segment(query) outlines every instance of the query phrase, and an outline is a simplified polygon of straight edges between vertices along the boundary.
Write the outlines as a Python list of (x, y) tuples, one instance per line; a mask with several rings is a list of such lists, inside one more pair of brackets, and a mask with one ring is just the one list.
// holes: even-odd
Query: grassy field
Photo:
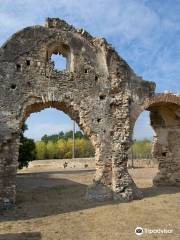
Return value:
[[(180, 188), (157, 188), (152, 186), (152, 179), (158, 170), (154, 168), (142, 168), (129, 170), (136, 183), (141, 189), (144, 195), (144, 199), (125, 203), (120, 203), (111, 201), (101, 203), (93, 201), (88, 201), (84, 198), (87, 185), (91, 183), (93, 175), (93, 171), (83, 171), (79, 170), (76, 172), (68, 170), (64, 171), (56, 169), (50, 171), (47, 169), (35, 169), (37, 170), (28, 169), (20, 173), (17, 181), (18, 187), (16, 207), (12, 210), (5, 211), (0, 217), (0, 240), (73, 240), (121, 240), (146, 239), (159, 239), (180, 240)], [(174, 233), (168, 234), (144, 234), (141, 236), (136, 236), (134, 231), (137, 226), (150, 229), (172, 229)]]

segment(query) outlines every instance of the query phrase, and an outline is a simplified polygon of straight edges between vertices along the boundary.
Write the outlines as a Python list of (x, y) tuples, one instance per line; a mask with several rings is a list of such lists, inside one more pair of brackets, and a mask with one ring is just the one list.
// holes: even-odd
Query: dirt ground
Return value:
[[(148, 168), (130, 169), (129, 171), (136, 183), (142, 190), (144, 197), (142, 200), (138, 200), (127, 203), (123, 203), (110, 201), (106, 202), (86, 201), (85, 196), (87, 185), (91, 183), (94, 172), (93, 170), (71, 170), (53, 169), (49, 170), (41, 167), (41, 168), (23, 170), (18, 174), (17, 183), (17, 203), (15, 209), (7, 210), (0, 214), (0, 240), (96, 240), (112, 240), (155, 239), (159, 239), (180, 240), (180, 188), (174, 187), (165, 187), (157, 188), (152, 186), (152, 177), (157, 173), (157, 168)], [(134, 231), (137, 226), (151, 230), (154, 229), (162, 229), (172, 230), (172, 233), (161, 234), (159, 233), (146, 233), (137, 237)]]

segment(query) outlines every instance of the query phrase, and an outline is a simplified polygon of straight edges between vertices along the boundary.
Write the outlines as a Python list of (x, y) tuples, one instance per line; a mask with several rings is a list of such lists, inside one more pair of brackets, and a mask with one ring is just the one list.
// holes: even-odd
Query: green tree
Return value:
[(64, 139), (64, 132), (62, 131), (61, 132), (60, 131), (58, 135), (59, 139)]
[(43, 141), (37, 141), (35, 142), (36, 152), (36, 160), (41, 160), (46, 159), (46, 143)]
[(71, 130), (72, 131), (67, 131), (64, 135), (64, 139), (69, 140), (67, 139), (73, 138), (73, 131)]
[(60, 159), (61, 159), (65, 158), (65, 154), (67, 151), (67, 141), (64, 139), (59, 139), (57, 143), (58, 151), (58, 155)]
[(93, 157), (95, 152), (94, 148), (90, 141), (91, 140), (83, 139), (76, 139), (75, 144), (75, 156), (80, 158), (83, 157)]
[(64, 158), (72, 158), (72, 148), (73, 142), (72, 138), (68, 138), (66, 142), (66, 150), (64, 156)]
[(79, 138), (80, 139), (84, 137), (83, 133), (80, 131), (76, 131), (75, 134), (75, 138)]
[[(48, 135), (44, 135), (41, 139), (41, 141), (37, 141), (36, 144), (36, 159), (51, 159), (56, 158), (54, 159), (60, 158), (58, 159), (67, 158), (72, 158), (72, 152), (73, 138), (72, 140), (73, 135), (73, 131), (69, 131), (65, 132), (65, 134), (62, 130), (59, 134)], [(82, 131), (76, 131), (75, 136), (75, 157), (90, 157), (94, 156), (94, 154), (95, 150), (87, 136), (82, 133)]]
[(135, 158), (150, 158), (151, 156), (151, 152), (152, 144), (150, 140), (148, 139), (142, 139), (144, 140), (139, 140), (135, 141), (132, 147), (133, 149), (133, 153)]
[(36, 151), (36, 147), (33, 139), (31, 139), (24, 137), (24, 133), (28, 128), (26, 124), (24, 124), (22, 128), (22, 131), (20, 135), (20, 139), (19, 156), (19, 160), (18, 158), (19, 165), (19, 169), (22, 169), (24, 167), (28, 167), (29, 160), (30, 161), (31, 161), (35, 159)]
[(41, 141), (43, 141), (46, 145), (48, 142), (49, 138), (46, 133), (41, 139)]
[(56, 142), (50, 141), (49, 141), (46, 146), (46, 155), (48, 159), (57, 159), (59, 157), (58, 154), (58, 144)]

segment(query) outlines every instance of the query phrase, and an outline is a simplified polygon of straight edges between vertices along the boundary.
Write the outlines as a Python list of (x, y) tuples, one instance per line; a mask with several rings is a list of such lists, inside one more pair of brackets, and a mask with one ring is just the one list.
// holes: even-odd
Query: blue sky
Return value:
[[(139, 75), (145, 79), (155, 81), (157, 85), (156, 91), (161, 92), (165, 90), (169, 90), (173, 92), (180, 92), (179, 78), (180, 74), (180, 4), (180, 0), (97, 0), (92, 2), (92, 0), (43, 0), (39, 1), (31, 0), (0, 0), (0, 44), (2, 44), (10, 35), (24, 27), (37, 24), (43, 25), (46, 17), (60, 17), (76, 27), (84, 28), (95, 36), (105, 37), (116, 49), (120, 55), (124, 58), (135, 71)], [(71, 128), (72, 124), (71, 120), (66, 118), (64, 114), (51, 109), (47, 109), (40, 113), (31, 114), (27, 122), (29, 126), (29, 130), (25, 135), (38, 139), (44, 132), (51, 133), (64, 129), (67, 130)], [(148, 114), (144, 113), (140, 117), (135, 128), (135, 138), (140, 138), (153, 136), (149, 125)], [(35, 115), (37, 119), (34, 121)]]

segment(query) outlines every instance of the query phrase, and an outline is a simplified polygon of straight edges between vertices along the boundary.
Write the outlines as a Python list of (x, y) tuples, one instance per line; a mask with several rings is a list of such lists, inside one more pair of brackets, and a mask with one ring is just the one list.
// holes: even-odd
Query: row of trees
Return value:
[[(40, 141), (35, 142), (36, 151), (36, 155), (35, 159), (37, 160), (44, 159), (57, 159), (72, 158), (73, 138), (73, 131), (69, 131), (65, 132), (65, 134), (62, 130), (59, 134), (48, 135), (44, 135), (41, 139)], [(78, 158), (89, 157), (93, 157), (95, 152), (94, 148), (91, 143), (87, 136), (80, 131), (76, 131), (75, 134), (75, 157)]]
[(151, 140), (147, 139), (142, 139), (144, 140), (138, 140), (134, 141), (134, 142), (130, 150), (129, 151), (129, 158), (139, 159), (143, 159), (152, 158), (151, 150), (152, 148), (152, 144)]
[[(72, 158), (72, 152), (73, 142), (72, 138), (68, 138), (70, 139), (60, 139), (56, 141), (47, 141), (49, 142), (39, 141), (35, 142), (36, 150), (36, 155), (35, 159), (39, 160), (44, 159), (59, 159)], [(91, 143), (88, 139), (80, 138), (76, 138), (75, 141), (75, 157), (78, 158), (89, 157), (93, 157), (94, 155), (94, 148)]]
[[(61, 139), (62, 139), (66, 140), (74, 138), (73, 137), (73, 131), (68, 131), (64, 133), (62, 130), (59, 134), (55, 134), (49, 135), (45, 134), (41, 139), (41, 141), (42, 141), (47, 144), (50, 140), (52, 142), (56, 142)], [(75, 139), (84, 139), (88, 140), (88, 139), (87, 135), (84, 134), (80, 131), (76, 131), (75, 134)]]
[[(27, 130), (27, 126), (24, 124), (20, 141), (21, 143), (19, 151), (19, 167), (21, 168), (25, 166), (28, 166), (28, 162), (33, 160), (50, 159), (59, 159), (72, 158), (73, 136), (73, 131), (63, 132), (62, 130), (59, 134), (47, 135), (43, 136), (40, 141), (33, 142), (34, 140), (24, 137), (24, 131)], [(75, 157), (78, 158), (93, 157), (95, 153), (95, 149), (86, 135), (85, 135), (80, 131), (76, 131), (75, 136)], [(146, 139), (140, 140), (134, 142), (134, 143), (129, 151), (129, 158), (151, 158), (151, 149), (152, 145), (150, 140)]]
[[(64, 133), (62, 130), (59, 134), (48, 135), (44, 135), (41, 139), (40, 141), (36, 141), (35, 143), (33, 139), (26, 138), (24, 135), (24, 131), (28, 129), (26, 124), (24, 124), (20, 138), (19, 159), (19, 168), (26, 167), (28, 166), (28, 162), (33, 160), (52, 159), (59, 159), (72, 158), (73, 138), (73, 131), (68, 131)], [(87, 136), (85, 135), (80, 131), (76, 131), (75, 134), (75, 156), (76, 158), (80, 158), (93, 157), (95, 153), (94, 147), (93, 146)]]

